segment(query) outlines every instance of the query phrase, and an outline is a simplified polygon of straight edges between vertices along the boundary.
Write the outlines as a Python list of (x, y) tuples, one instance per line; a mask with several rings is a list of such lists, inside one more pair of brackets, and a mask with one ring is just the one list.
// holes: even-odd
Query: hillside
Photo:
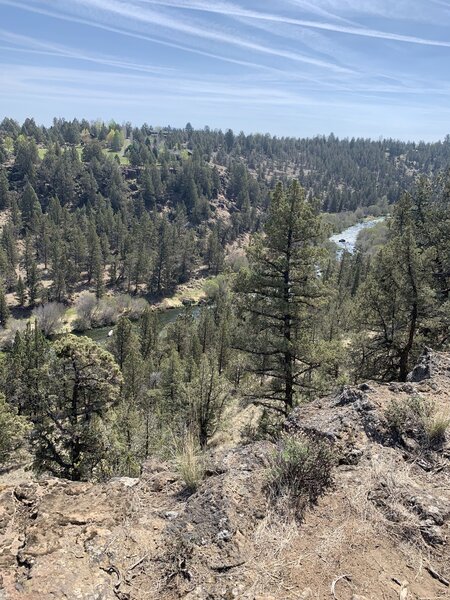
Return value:
[(34, 482), (19, 472), (4, 474), (0, 489), (0, 597), (6, 600), (92, 600), (161, 598), (279, 600), (336, 598), (340, 600), (436, 599), (449, 597), (450, 566), (450, 443), (424, 448), (420, 429), (405, 420), (401, 430), (393, 428), (392, 406), (407, 407), (409, 399), (419, 395), (423, 403), (433, 402), (438, 413), (447, 413), (450, 401), (450, 354), (426, 352), (406, 383), (365, 383), (295, 409), (285, 424), (286, 436), (302, 434), (329, 441), (337, 463), (333, 471), (334, 484), (305, 515), (303, 522), (295, 522), (281, 504), (272, 504), (266, 490), (268, 467), (276, 447), (269, 441), (209, 450), (206, 478), (195, 493), (188, 495), (172, 464), (148, 460), (139, 479), (117, 478), (103, 484), (73, 482), (49, 477)]

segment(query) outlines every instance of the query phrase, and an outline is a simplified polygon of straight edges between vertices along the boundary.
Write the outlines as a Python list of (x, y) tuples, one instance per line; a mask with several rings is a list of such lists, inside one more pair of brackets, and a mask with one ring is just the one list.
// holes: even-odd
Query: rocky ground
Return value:
[(450, 444), (424, 451), (413, 429), (395, 436), (386, 419), (386, 410), (393, 400), (402, 401), (416, 394), (433, 401), (442, 414), (450, 412), (450, 356), (427, 352), (407, 384), (366, 384), (296, 409), (286, 425), (289, 436), (304, 433), (330, 440), (339, 463), (334, 470), (334, 485), (305, 516), (300, 524), (271, 505), (266, 490), (268, 461), (275, 448), (270, 442), (260, 442), (226, 450), (217, 450), (211, 455), (206, 479), (195, 494), (187, 495), (179, 478), (167, 464), (149, 460), (139, 480), (122, 478), (103, 484), (66, 482), (62, 480), (20, 481), (20, 475), (3, 475), (0, 491), (0, 600), (73, 600), (216, 599), (271, 600), (312, 599), (365, 600), (433, 600), (450, 598), (450, 552), (448, 543), (450, 524)]

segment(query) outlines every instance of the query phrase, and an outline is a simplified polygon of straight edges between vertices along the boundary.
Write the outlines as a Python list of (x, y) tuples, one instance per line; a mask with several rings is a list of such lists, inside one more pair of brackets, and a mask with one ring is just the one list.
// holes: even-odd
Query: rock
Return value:
[(219, 541), (230, 541), (232, 537), (232, 533), (228, 530), (227, 529), (223, 529), (217, 534), (216, 539)]
[(358, 386), (361, 391), (365, 392), (369, 392), (374, 391), (373, 388), (368, 383), (364, 382)]
[(429, 348), (425, 348), (422, 354), (419, 359), (417, 364), (409, 374), (408, 373), (407, 380), (409, 382), (420, 382), (426, 379), (430, 379), (433, 374), (433, 351)]
[(426, 519), (421, 525), (420, 529), (423, 537), (425, 541), (433, 546), (440, 545), (444, 545), (446, 541), (445, 535), (443, 533), (442, 529), (436, 525), (433, 519)]
[(34, 484), (24, 484), (17, 486), (14, 490), (14, 497), (22, 503), (26, 505), (32, 505), (36, 500), (36, 490), (37, 486)]
[(173, 520), (179, 517), (179, 512), (175, 511), (167, 511), (165, 514), (165, 518), (169, 520)]
[(364, 393), (361, 389), (349, 387), (350, 386), (345, 386), (340, 394), (336, 400), (336, 406), (341, 406), (353, 403), (361, 400), (365, 397)]
[(139, 478), (121, 477), (114, 477), (110, 479), (111, 484), (112, 483), (117, 483), (122, 485), (126, 487), (133, 487), (139, 483)]

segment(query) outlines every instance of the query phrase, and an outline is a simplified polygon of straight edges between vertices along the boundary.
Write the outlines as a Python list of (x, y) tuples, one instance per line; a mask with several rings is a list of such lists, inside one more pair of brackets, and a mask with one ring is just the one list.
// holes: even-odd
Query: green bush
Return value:
[(18, 452), (24, 444), (26, 437), (29, 432), (31, 427), (25, 417), (19, 416), (14, 408), (7, 403), (3, 394), (0, 394), (0, 467), (16, 456)]
[(332, 468), (335, 462), (330, 444), (321, 439), (300, 435), (296, 436), (284, 435), (278, 443), (277, 448), (272, 456), (269, 471), (269, 490), (272, 497), (279, 505), (286, 506), (294, 511), (297, 517), (301, 518), (306, 508), (317, 503), (318, 499), (332, 483)]

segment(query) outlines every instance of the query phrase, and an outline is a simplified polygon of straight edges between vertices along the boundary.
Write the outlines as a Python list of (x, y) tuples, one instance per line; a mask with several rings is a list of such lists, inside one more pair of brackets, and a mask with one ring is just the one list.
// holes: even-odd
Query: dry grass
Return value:
[(445, 441), (446, 437), (446, 433), (450, 425), (450, 419), (448, 415), (438, 414), (435, 402), (429, 399), (425, 399), (418, 395), (414, 395), (402, 401), (393, 400), (387, 409), (385, 414), (388, 422), (393, 432), (401, 438), (404, 434), (417, 440), (423, 449), (439, 449)]
[(448, 415), (440, 414), (436, 414), (429, 418), (425, 425), (426, 432), (430, 445), (434, 447), (441, 444), (445, 441), (448, 430), (450, 426), (450, 419)]
[(399, 544), (406, 543), (408, 547), (418, 549), (423, 547), (423, 539), (421, 533), (421, 522), (418, 515), (408, 508), (405, 500), (418, 488), (411, 474), (413, 466), (406, 463), (400, 464), (392, 458), (381, 459), (378, 455), (376, 458), (372, 458), (370, 468), (366, 469), (357, 487), (352, 486), (347, 495), (347, 500), (352, 510), (359, 521), (372, 527), (375, 533), (382, 535), (387, 533), (391, 536), (395, 536)]
[[(252, 560), (248, 562), (247, 567), (251, 564), (254, 571), (252, 575), (252, 586), (246, 590), (246, 597), (252, 597), (269, 592), (279, 598), (299, 598), (297, 589), (293, 591), (286, 583), (288, 571), (301, 567), (302, 556), (297, 554), (295, 550), (301, 531), (298, 523), (295, 519), (288, 516), (281, 520), (279, 513), (269, 509), (265, 517), (254, 532), (253, 543), (255, 553)], [(286, 560), (288, 556), (292, 560)], [(295, 592), (292, 596), (290, 592)]]
[(183, 440), (179, 449), (176, 454), (175, 463), (178, 471), (187, 488), (190, 492), (194, 492), (205, 477), (205, 459), (199, 448), (197, 441), (191, 433), (187, 433)]

